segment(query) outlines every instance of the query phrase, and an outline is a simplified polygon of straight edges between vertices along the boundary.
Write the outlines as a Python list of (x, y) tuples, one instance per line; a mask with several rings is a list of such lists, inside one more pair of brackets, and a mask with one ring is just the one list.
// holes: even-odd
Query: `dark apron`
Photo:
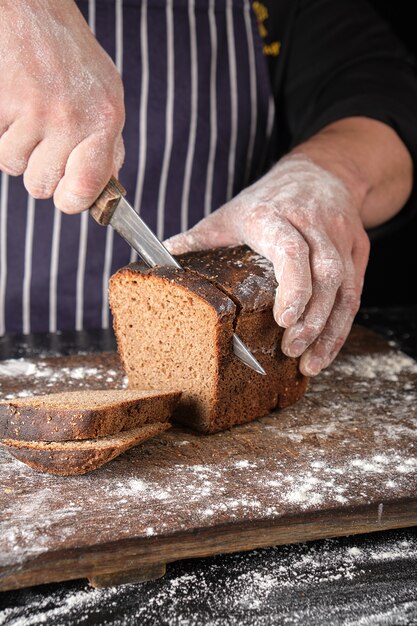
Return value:
[[(127, 117), (124, 132), (127, 159), (119, 177), (131, 201), (151, 228), (163, 239), (190, 227), (224, 203), (262, 173), (274, 115), (268, 72), (256, 19), (247, 0), (80, 0), (78, 4), (101, 44), (112, 57), (123, 76)], [(1, 175), (0, 194), (0, 332), (34, 332), (107, 327), (111, 323), (107, 299), (107, 287), (110, 274), (134, 258), (131, 249), (113, 230), (100, 227), (87, 215), (69, 216), (54, 209), (52, 201), (36, 201), (27, 195), (21, 179)]]

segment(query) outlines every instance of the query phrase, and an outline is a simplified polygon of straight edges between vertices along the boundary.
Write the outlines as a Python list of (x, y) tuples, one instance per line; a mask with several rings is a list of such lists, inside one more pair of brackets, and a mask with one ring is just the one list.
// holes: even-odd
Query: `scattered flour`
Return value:
[(256, 253), (255, 253), (250, 257), (250, 261), (254, 263), (265, 270), (271, 273), (275, 273), (274, 272), (273, 264), (267, 259), (263, 256)]
[[(213, 460), (200, 451), (201, 462), (190, 461), (197, 438), (189, 434), (172, 442), (173, 462), (168, 465), (134, 463), (140, 451), (133, 450), (109, 465), (85, 477), (41, 477), (34, 492), (26, 489), (32, 470), (0, 451), (0, 489), (11, 496), (2, 512), (0, 535), (0, 563), (21, 565), (43, 552), (58, 549), (64, 537), (67, 547), (76, 546), (84, 524), (91, 524), (99, 542), (105, 542), (116, 527), (120, 537), (152, 537), (190, 527), (209, 526), (246, 519), (255, 521), (316, 510), (367, 505), (377, 492), (373, 513), (374, 523), (383, 524), (387, 509), (384, 504), (399, 497), (414, 497), (417, 490), (417, 458), (414, 451), (417, 440), (417, 391), (415, 383), (416, 362), (395, 350), (388, 355), (345, 356), (312, 385), (303, 402), (309, 419), (300, 423), (296, 418), (297, 409), (287, 408), (285, 421), (269, 418), (260, 421), (268, 439), (268, 457), (246, 458), (242, 446), (242, 456)], [(82, 614), (87, 621), (106, 606), (111, 624), (129, 624), (133, 618), (140, 624), (168, 623), (183, 626), (198, 624), (189, 612), (192, 602), (210, 605), (204, 623), (221, 626), (225, 614), (229, 624), (240, 624), (249, 611), (253, 625), (272, 623), (261, 617), (271, 597), (281, 612), (275, 623), (283, 623), (334, 624), (402, 624), (402, 613), (388, 591), (371, 607), (377, 621), (351, 621), (348, 613), (327, 619), (329, 597), (317, 601), (317, 618), (308, 602), (302, 602), (315, 588), (332, 584), (359, 584), (368, 569), (392, 561), (417, 558), (417, 539), (409, 532), (401, 541), (383, 542), (371, 549), (368, 543), (323, 542), (318, 546), (297, 546), (254, 552), (244, 556), (227, 557), (231, 575), (223, 573), (222, 586), (217, 587), (216, 562), (185, 574), (173, 574), (163, 581), (142, 586), (125, 615), (123, 607), (124, 589), (95, 591), (78, 586), (68, 594), (62, 586), (49, 603), (39, 591), (28, 597), (27, 609), (5, 609), (0, 615), (0, 624), (27, 626), (40, 623), (63, 624)], [(1, 373), (10, 380), (10, 376), (23, 376), (33, 383), (30, 391), (21, 388), (14, 395), (34, 393), (52, 382), (71, 381), (75, 388), (87, 387), (93, 381), (115, 380), (120, 373), (98, 367), (53, 368), (45, 363), (21, 359), (1, 363)], [(353, 378), (349, 397), (336, 392), (321, 404), (320, 417), (315, 417), (316, 395), (329, 389), (329, 378)], [(403, 603), (404, 614), (417, 610), (417, 597), (413, 596), (410, 606)], [(285, 454), (287, 449), (297, 452), (297, 464)], [(345, 606), (358, 607), (357, 592)], [(363, 415), (363, 393), (367, 399), (367, 414)], [(335, 457), (335, 447), (344, 452)], [(221, 614), (221, 602), (228, 608)], [(93, 491), (99, 498), (88, 498)], [(158, 611), (166, 612), (160, 620)]]
[[(67, 501), (58, 509), (53, 511), (53, 515), (45, 515), (54, 496), (52, 487), (44, 487), (33, 496), (29, 493), (20, 496), (13, 505), (11, 518), (9, 507), (5, 506), (0, 519), (1, 546), (0, 555), (0, 567), (19, 562), (18, 553), (21, 545), (29, 547), (28, 554), (33, 557), (46, 551), (50, 545), (51, 539), (58, 532), (62, 541), (74, 534), (72, 521), (82, 510), (82, 505)], [(61, 524), (63, 520), (67, 523), (61, 528)], [(27, 523), (18, 523), (24, 519)]]
[(399, 492), (405, 497), (415, 495), (417, 488), (417, 459), (410, 455), (388, 450), (384, 453), (339, 461), (325, 460), (318, 450), (300, 447), (304, 462), (290, 469), (280, 459), (278, 450), (274, 461), (259, 459), (257, 464), (232, 460), (212, 465), (178, 463), (152, 470), (135, 469), (126, 457), (121, 457), (115, 465), (106, 467), (82, 478), (40, 477), (36, 489), (25, 490), (30, 469), (12, 458), (4, 452), (0, 452), (0, 488), (15, 496), (5, 500), (0, 530), (0, 564), (23, 563), (41, 553), (59, 548), (64, 538), (67, 548), (77, 545), (85, 522), (92, 526), (98, 544), (107, 541), (110, 527), (117, 527), (118, 538), (133, 536), (145, 537), (150, 535), (149, 527), (154, 535), (179, 532), (185, 528), (215, 526), (226, 521), (278, 519), (282, 516), (311, 511), (323, 506), (327, 509), (368, 505), (377, 491), (379, 500), (375, 505), (374, 519), (380, 524), (384, 522), (383, 502), (395, 500)]
[(134, 496), (140, 493), (146, 492), (148, 486), (143, 480), (139, 479), (129, 479), (128, 481), (122, 482), (118, 482), (116, 485), (116, 489), (120, 496)]
[[(9, 606), (0, 611), (0, 624), (10, 626), (33, 626), (44, 623), (53, 626), (80, 623), (118, 626), (168, 624), (172, 626), (268, 626), (272, 624), (321, 626), (326, 623), (335, 626), (392, 626), (415, 624), (417, 619), (417, 590), (414, 564), (417, 558), (417, 535), (412, 531), (399, 531), (362, 537), (339, 539), (259, 550), (246, 553), (176, 563), (169, 566), (167, 574), (163, 579), (138, 585), (131, 584), (100, 590), (91, 589), (82, 581), (14, 592)], [(153, 535), (151, 526), (147, 534)]]
[(373, 379), (382, 378), (383, 380), (397, 382), (398, 380), (398, 374), (405, 372), (417, 374), (417, 362), (406, 354), (396, 351), (386, 354), (373, 354), (357, 356), (348, 356), (343, 359), (336, 360), (331, 370), (327, 370), (328, 375), (338, 374), (352, 376), (358, 379)]
[(31, 361), (26, 360), (22, 358), (23, 359), (13, 359), (2, 361), (0, 364), (0, 376), (10, 377), (23, 376), (32, 376), (36, 373), (37, 369), (35, 364)]
[[(224, 459), (221, 455), (215, 460), (201, 452), (201, 462), (196, 464), (193, 449), (201, 440), (185, 433), (182, 439), (164, 435), (172, 447), (172, 464), (156, 466), (149, 461), (136, 464), (130, 461), (145, 448), (135, 449), (98, 471), (81, 478), (40, 477), (36, 489), (29, 494), (24, 489), (32, 470), (0, 450), (0, 488), (16, 496), (7, 500), (0, 532), (0, 561), (22, 563), (42, 552), (59, 548), (62, 538), (54, 529), (59, 518), (68, 545), (76, 545), (77, 531), (88, 520), (92, 519), (98, 542), (106, 542), (109, 525), (117, 525), (121, 538), (132, 533), (139, 537), (149, 536), (149, 527), (155, 534), (180, 531), (185, 528), (207, 526), (244, 519), (257, 520), (310, 511), (323, 507), (327, 509), (367, 505), (378, 492), (378, 500), (375, 504), (375, 519), (384, 523), (384, 509), (376, 507), (395, 498), (399, 492), (404, 498), (417, 492), (417, 458), (414, 451), (417, 438), (417, 404), (404, 403), (403, 382), (390, 379), (407, 372), (407, 394), (417, 398), (413, 385), (417, 364), (402, 353), (392, 351), (391, 355), (346, 356), (335, 364), (321, 379), (314, 381), (304, 400), (304, 413), (312, 418), (300, 422), (298, 407), (286, 409), (286, 419), (266, 418), (260, 422), (268, 445), (268, 454), (245, 458), (245, 446), (240, 455)], [(102, 367), (55, 368), (45, 362), (20, 359), (1, 363), (4, 371), (29, 378), (33, 392), (55, 381), (69, 380), (78, 388), (88, 387), (93, 382), (120, 377), (120, 372)], [(329, 376), (354, 377), (360, 383), (360, 390), (346, 397), (337, 391), (329, 395)], [(316, 396), (323, 393), (327, 399), (321, 403), (320, 413), (315, 416)], [(33, 523), (37, 511), (43, 511), (44, 527)], [(297, 464), (284, 453), (288, 447), (297, 453)], [(367, 414), (363, 415), (363, 395), (367, 397)], [(99, 500), (87, 496), (93, 492), (100, 495)], [(28, 389), (21, 389), (14, 395), (28, 393)], [(363, 423), (368, 439), (364, 442)], [(364, 382), (370, 385), (364, 392)]]
[(244, 469), (255, 468), (256, 466), (256, 464), (252, 462), (252, 463), (247, 460), (240, 460), (242, 461), (238, 461), (235, 463), (235, 467), (239, 469)]
[[(120, 380), (120, 373), (114, 369), (108, 369), (103, 366), (93, 367), (86, 366), (66, 367), (54, 367), (41, 359), (34, 361), (22, 358), (2, 361), (0, 365), (0, 399), (8, 400), (18, 397), (27, 397), (38, 394), (49, 392), (64, 382), (70, 390), (87, 387), (89, 383), (100, 383), (103, 387)], [(16, 377), (24, 380), (25, 387), (17, 391), (9, 393), (2, 391), (10, 385), (10, 379)], [(122, 387), (127, 387), (127, 379), (123, 378)], [(2, 385), (2, 377), (4, 377), (4, 385)]]
[(269, 294), (269, 279), (263, 276), (253, 274), (248, 276), (240, 283), (235, 288), (235, 297), (239, 300), (240, 298), (245, 299), (250, 295), (253, 299), (253, 303), (254, 309), (261, 304), (265, 299), (265, 295), (266, 287)]

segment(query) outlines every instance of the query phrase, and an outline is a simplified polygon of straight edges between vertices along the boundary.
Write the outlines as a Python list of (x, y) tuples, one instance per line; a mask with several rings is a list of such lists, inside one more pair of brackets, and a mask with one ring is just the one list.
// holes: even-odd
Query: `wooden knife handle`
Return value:
[(104, 226), (109, 224), (116, 206), (121, 196), (126, 196), (126, 191), (124, 188), (116, 178), (112, 176), (110, 180), (98, 198), (90, 208), (90, 214), (97, 222), (99, 224)]

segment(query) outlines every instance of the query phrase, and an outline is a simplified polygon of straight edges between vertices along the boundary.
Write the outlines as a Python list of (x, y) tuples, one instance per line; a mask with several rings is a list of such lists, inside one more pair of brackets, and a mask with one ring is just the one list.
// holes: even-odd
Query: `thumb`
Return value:
[(178, 234), (167, 239), (163, 243), (170, 253), (177, 255), (184, 253), (212, 247), (210, 244), (205, 244), (205, 238), (194, 231), (194, 229), (191, 229), (183, 233)]
[(219, 209), (200, 221), (192, 228), (182, 233), (167, 239), (163, 242), (167, 249), (173, 254), (178, 254), (212, 248), (234, 245), (239, 243), (233, 233), (231, 228), (226, 228), (223, 209)]

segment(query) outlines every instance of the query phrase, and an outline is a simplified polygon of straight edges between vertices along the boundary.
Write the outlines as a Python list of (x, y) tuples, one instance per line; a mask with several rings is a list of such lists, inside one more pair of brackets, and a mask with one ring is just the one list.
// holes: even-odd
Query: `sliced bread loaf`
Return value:
[(96, 469), (113, 459), (130, 448), (170, 428), (170, 423), (156, 423), (130, 429), (114, 435), (101, 438), (58, 442), (18, 441), (10, 439), (4, 439), (0, 442), (15, 458), (36, 470), (56, 475), (76, 475), (83, 474)]
[(26, 441), (58, 441), (95, 438), (111, 435), (150, 423), (165, 422), (171, 414), (181, 395), (178, 391), (123, 389), (82, 390), (29, 397), (0, 402), (0, 437)]
[[(161, 267), (149, 269), (142, 264), (132, 264), (118, 271), (110, 280), (110, 301), (120, 356), (131, 387), (182, 389), (183, 395), (173, 417), (201, 432), (211, 433), (260, 417), (275, 408), (287, 406), (301, 397), (307, 387), (307, 379), (299, 373), (297, 360), (286, 357), (279, 349), (283, 331), (274, 321), (272, 309), (277, 285), (271, 263), (244, 246), (185, 254), (178, 257), (185, 271)], [(232, 351), (232, 337), (234, 329), (267, 371), (267, 376), (261, 376), (240, 362)]]

